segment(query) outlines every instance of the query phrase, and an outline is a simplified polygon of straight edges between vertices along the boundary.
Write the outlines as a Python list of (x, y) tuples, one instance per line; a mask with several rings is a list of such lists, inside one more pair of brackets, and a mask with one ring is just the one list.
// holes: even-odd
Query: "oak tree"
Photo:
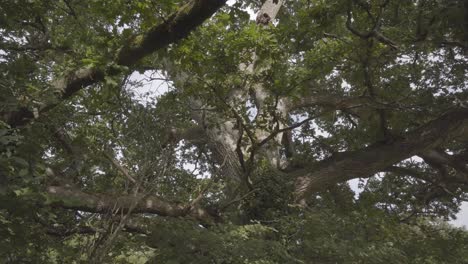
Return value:
[[(156, 1), (7, 0), (0, 7), (0, 236), (0, 257), (8, 263), (324, 263), (463, 263), (468, 256), (468, 233), (443, 222), (454, 218), (462, 202), (468, 198), (468, 91), (467, 87), (468, 5), (465, 1), (332, 0), (324, 1), (243, 0), (228, 4), (224, 0)], [(359, 195), (350, 187), (349, 180), (359, 181)]]

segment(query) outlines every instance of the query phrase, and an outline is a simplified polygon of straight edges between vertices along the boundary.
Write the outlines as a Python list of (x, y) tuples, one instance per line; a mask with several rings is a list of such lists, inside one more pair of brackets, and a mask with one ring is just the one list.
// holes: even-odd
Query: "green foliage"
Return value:
[[(462, 157), (465, 167), (435, 166), (431, 162), (407, 160), (394, 165), (408, 170), (383, 173), (361, 182), (362, 193), (357, 197), (346, 182), (334, 183), (311, 196), (307, 207), (299, 207), (294, 200), (295, 175), (313, 173), (316, 165), (325, 160), (333, 166), (341, 152), (352, 153), (370, 145), (385, 146), (400, 136), (467, 102), (466, 4), (462, 1), (306, 0), (284, 1), (275, 22), (263, 27), (250, 20), (246, 7), (257, 10), (264, 1), (246, 0), (221, 9), (186, 38), (144, 58), (134, 66), (116, 65), (115, 58), (123, 45), (138, 44), (149, 30), (162, 23), (187, 1), (159, 0), (7, 0), (0, 7), (0, 263), (88, 263), (92, 260), (101, 263), (216, 263), (230, 264), (322, 263), (468, 263), (468, 231), (451, 226), (443, 221), (455, 218), (462, 201), (467, 199), (466, 168), (466, 140), (452, 140), (438, 150)], [(152, 213), (131, 214), (119, 209), (103, 213), (83, 208), (65, 209), (58, 206), (74, 207), (73, 198), (66, 203), (53, 203), (45, 193), (47, 186), (65, 186), (101, 197), (138, 194), (156, 196), (174, 207), (175, 217)], [(83, 88), (65, 101), (55, 80), (72, 76), (76, 69), (100, 69), (104, 75), (102, 81)], [(237, 161), (219, 158), (224, 153), (215, 147), (231, 139), (213, 140), (221, 129), (231, 125), (236, 150), (232, 156), (241, 160), (241, 180), (228, 178), (222, 171)], [(295, 153), (289, 158), (277, 137), (260, 146), (261, 139), (278, 132), (279, 126), (295, 124), (308, 117), (316, 117), (290, 132)], [(285, 117), (279, 108), (282, 98), (293, 104), (306, 98), (333, 98), (314, 105), (295, 108)], [(27, 125), (16, 127), (7, 124), (25, 109), (34, 115)], [(216, 216), (211, 224), (197, 220), (194, 213), (199, 207)], [(153, 92), (158, 85), (169, 91), (149, 99), (139, 99), (140, 91)], [(267, 152), (274, 149), (283, 163), (275, 167)], [(256, 92), (259, 85), (267, 96), (262, 102)], [(348, 99), (363, 100), (348, 106)], [(179, 218), (179, 211), (193, 213)], [(138, 182), (130, 181), (126, 171)]]
[(380, 209), (360, 207), (348, 213), (336, 214), (328, 208), (313, 212), (303, 212), (296, 216), (280, 217), (271, 222), (257, 223), (241, 226), (224, 225), (219, 227), (207, 229), (199, 226), (195, 223), (181, 220), (162, 222), (155, 226), (148, 242), (153, 247), (157, 248), (153, 263), (349, 263), (465, 263), (464, 258), (468, 252), (467, 244), (468, 238), (466, 231), (454, 228), (442, 222), (432, 222), (421, 218), (417, 223), (409, 224), (400, 223), (394, 218), (386, 216)]
[(274, 240), (277, 231), (267, 226), (256, 224), (240, 226), (230, 226), (228, 225), (208, 230), (193, 223), (185, 221), (171, 221), (168, 223), (162, 222), (154, 227), (154, 230), (149, 239), (149, 244), (154, 247), (159, 248), (154, 259), (154, 263), (252, 263), (295, 263), (296, 261), (285, 251), (280, 242)]

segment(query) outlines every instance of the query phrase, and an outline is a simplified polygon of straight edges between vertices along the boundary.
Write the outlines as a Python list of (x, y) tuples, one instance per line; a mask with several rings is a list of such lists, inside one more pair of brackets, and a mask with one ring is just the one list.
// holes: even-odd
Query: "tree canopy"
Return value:
[[(7, 263), (393, 263), (468, 263), (468, 232), (445, 222), (455, 217), (462, 202), (468, 200), (468, 3), (461, 0), (329, 0), (267, 1), (244, 0), (226, 4), (226, 0), (98, 0), (6, 0), (0, 7), (0, 258)], [(360, 194), (350, 187), (349, 180), (359, 180)], [(165, 90), (155, 96), (156, 85)]]

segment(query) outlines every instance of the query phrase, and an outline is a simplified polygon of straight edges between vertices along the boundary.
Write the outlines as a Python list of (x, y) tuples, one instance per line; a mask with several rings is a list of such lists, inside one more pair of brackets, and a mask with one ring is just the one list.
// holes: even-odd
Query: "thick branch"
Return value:
[(468, 109), (456, 109), (449, 112), (419, 128), (402, 136), (402, 137), (391, 142), (383, 143), (377, 143), (365, 148), (355, 151), (345, 152), (302, 170), (295, 173), (297, 177), (295, 195), (297, 201), (301, 201), (310, 193), (322, 190), (333, 184), (356, 178), (365, 177), (369, 177), (379, 172), (392, 165), (419, 153), (435, 148), (450, 140), (468, 133)]
[(186, 205), (175, 203), (171, 203), (154, 196), (132, 195), (125, 195), (115, 196), (100, 194), (89, 194), (75, 189), (71, 189), (59, 186), (48, 186), (47, 191), (48, 197), (52, 206), (95, 213), (105, 213), (113, 211), (127, 212), (132, 207), (132, 213), (139, 213), (156, 214), (160, 216), (179, 217), (191, 217), (203, 223), (208, 224), (212, 223), (216, 221), (216, 217), (211, 213), (206, 210), (195, 205), (187, 209)]
[(129, 170), (121, 165), (117, 159), (112, 156), (108, 153), (104, 151), (103, 154), (124, 176), (133, 183), (136, 183), (136, 181), (134, 177), (131, 174)]
[(431, 150), (426, 151), (422, 153), (418, 155), (423, 158), (426, 162), (435, 164), (446, 165), (451, 167), (455, 169), (460, 173), (465, 174), (463, 175), (468, 175), (468, 170), (467, 166), (468, 160), (464, 160), (464, 161), (457, 159), (457, 155), (452, 156), (448, 154), (441, 150), (433, 149)]
[(149, 30), (146, 34), (136, 37), (134, 41), (129, 45), (122, 48), (119, 53), (116, 60), (117, 64), (126, 66), (131, 65), (151, 53), (168, 45), (184, 38), (193, 30), (211, 16), (221, 7), (225, 4), (226, 0), (192, 0), (170, 16), (165, 22)]
[[(192, 0), (170, 16), (165, 22), (152, 28), (144, 34), (135, 37), (133, 41), (119, 50), (115, 60), (116, 64), (124, 66), (131, 66), (144, 57), (156, 51), (180, 40), (186, 37), (192, 31), (212, 15), (222, 6), (225, 4), (226, 0)], [(58, 101), (67, 99), (83, 88), (103, 80), (105, 75), (114, 75), (120, 73), (116, 69), (109, 69), (87, 68), (85, 69), (80, 69), (75, 72), (53, 82), (53, 86), (59, 91)], [(24, 108), (6, 114), (6, 122), (13, 127), (21, 126), (30, 122), (35, 116), (31, 110)], [(57, 103), (52, 103), (38, 110), (39, 113), (45, 113), (59, 104)]]

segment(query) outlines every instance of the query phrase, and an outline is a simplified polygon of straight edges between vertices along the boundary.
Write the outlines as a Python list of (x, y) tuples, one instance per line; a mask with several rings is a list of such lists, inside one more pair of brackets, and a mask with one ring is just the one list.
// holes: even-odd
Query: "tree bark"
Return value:
[[(232, 183), (237, 184), (243, 182), (249, 185), (249, 180), (246, 175), (248, 175), (247, 169), (244, 163), (244, 156), (245, 150), (241, 146), (242, 138), (241, 127), (245, 120), (237, 120), (241, 118), (223, 115), (214, 112), (210, 113), (197, 110), (202, 108), (202, 104), (196, 99), (192, 98), (190, 102), (192, 106), (195, 110), (192, 110), (192, 116), (199, 125), (206, 127), (205, 134), (208, 139), (208, 145), (214, 154), (214, 158), (220, 166), (220, 172), (224, 178)], [(233, 111), (236, 111), (235, 106), (239, 104), (245, 104), (249, 95), (249, 91), (242, 89), (231, 90), (227, 99), (223, 103)], [(271, 19), (274, 19), (278, 11), (282, 4), (282, 0), (275, 3), (271, 0), (267, 0), (260, 9), (259, 13), (267, 13)], [(263, 88), (261, 84), (253, 84), (257, 99), (262, 103), (268, 95)], [(240, 70), (248, 74), (253, 73), (255, 64), (255, 54), (252, 54), (253, 62), (248, 65), (243, 64), (239, 65)], [(256, 136), (260, 136), (260, 140), (265, 137), (270, 133), (265, 132), (255, 131)], [(207, 122), (209, 122), (208, 126), (203, 125)], [(270, 158), (275, 159), (278, 155)], [(282, 140), (278, 135), (279, 141)]]
[(211, 224), (217, 221), (216, 215), (211, 212), (196, 205), (191, 206), (187, 206), (177, 203), (172, 203), (165, 201), (158, 197), (154, 196), (146, 196), (141, 194), (133, 195), (120, 195), (116, 196), (101, 194), (89, 194), (76, 189), (73, 189), (60, 186), (50, 186), (46, 188), (49, 205), (57, 207), (96, 213), (121, 212), (128, 212), (131, 208), (131, 213), (138, 213), (155, 214), (160, 216), (175, 217), (191, 217), (205, 224)]

